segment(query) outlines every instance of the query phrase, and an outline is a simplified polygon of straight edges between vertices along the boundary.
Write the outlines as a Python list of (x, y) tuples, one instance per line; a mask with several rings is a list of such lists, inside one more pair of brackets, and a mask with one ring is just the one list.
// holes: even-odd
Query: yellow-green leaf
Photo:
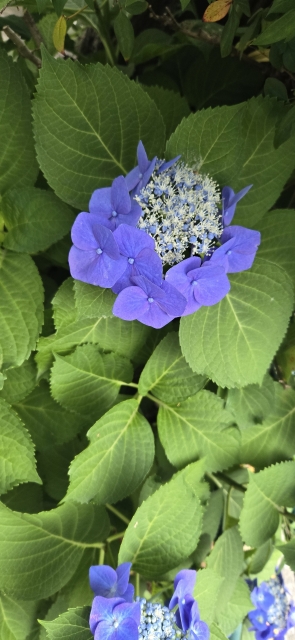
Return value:
[(52, 40), (53, 38), (53, 43), (58, 52), (62, 52), (64, 49), (64, 43), (67, 30), (67, 25), (66, 20), (64, 16), (60, 16), (57, 21), (54, 28), (53, 33)]
[(233, 0), (217, 0), (211, 3), (207, 8), (202, 18), (204, 22), (216, 22), (220, 20), (226, 16), (229, 11), (232, 1)]

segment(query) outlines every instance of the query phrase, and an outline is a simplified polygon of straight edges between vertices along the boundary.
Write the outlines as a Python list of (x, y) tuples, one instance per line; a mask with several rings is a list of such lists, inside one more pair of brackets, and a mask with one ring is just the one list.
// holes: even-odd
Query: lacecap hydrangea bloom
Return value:
[(258, 586), (256, 580), (252, 582), (251, 600), (256, 608), (247, 615), (252, 625), (251, 630), (255, 631), (256, 640), (267, 640), (271, 639), (278, 640), (283, 640), (286, 633), (290, 628), (295, 626), (295, 608), (288, 591), (284, 583), (282, 575), (279, 573), (267, 581), (263, 582)]
[(175, 590), (168, 607), (156, 602), (150, 602), (143, 598), (137, 597), (133, 602), (133, 587), (129, 582), (129, 574), (132, 563), (124, 563), (115, 570), (106, 565), (94, 566), (90, 568), (90, 585), (95, 594), (91, 610), (89, 624), (95, 640), (209, 640), (210, 633), (207, 624), (200, 620), (198, 606), (193, 596), (193, 591), (196, 579), (196, 572), (192, 570), (185, 570), (178, 573), (174, 583)]
[(90, 199), (89, 212), (81, 212), (77, 217), (72, 228), (73, 246), (70, 251), (69, 260), (71, 274), (74, 278), (99, 287), (110, 288), (117, 296), (113, 309), (114, 315), (125, 320), (136, 320), (155, 328), (161, 328), (175, 318), (194, 313), (202, 306), (210, 306), (219, 302), (230, 291), (230, 283), (227, 274), (247, 270), (252, 266), (260, 240), (260, 232), (231, 224), (238, 201), (246, 195), (251, 185), (236, 193), (228, 186), (223, 187), (221, 194), (215, 181), (183, 163), (179, 156), (168, 162), (155, 158), (149, 160), (141, 141), (137, 151), (138, 165), (126, 177), (117, 176), (110, 187), (95, 190)]

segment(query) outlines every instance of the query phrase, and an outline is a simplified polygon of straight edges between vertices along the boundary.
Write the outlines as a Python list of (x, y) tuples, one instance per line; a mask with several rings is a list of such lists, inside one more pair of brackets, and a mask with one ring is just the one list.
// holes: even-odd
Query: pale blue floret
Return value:
[(175, 614), (166, 607), (158, 603), (146, 602), (145, 598), (137, 598), (136, 600), (141, 604), (141, 615), (139, 629), (139, 640), (181, 640), (187, 637), (176, 625)]
[(178, 263), (187, 257), (187, 250), (190, 249), (190, 255), (202, 254), (207, 255), (221, 235), (223, 229), (221, 212), (218, 206), (221, 202), (220, 194), (217, 184), (207, 176), (197, 173), (182, 162), (178, 162), (159, 174), (160, 160), (156, 165), (149, 182), (135, 198), (142, 209), (143, 214), (138, 223), (138, 227), (150, 234), (155, 239), (157, 252), (164, 264), (173, 264)]

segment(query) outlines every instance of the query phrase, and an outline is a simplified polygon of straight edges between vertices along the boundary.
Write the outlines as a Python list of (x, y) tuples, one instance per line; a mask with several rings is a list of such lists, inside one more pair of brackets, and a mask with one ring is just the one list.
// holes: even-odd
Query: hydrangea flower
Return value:
[(107, 565), (95, 565), (90, 567), (89, 576), (90, 586), (96, 596), (101, 596), (108, 598), (120, 597), (129, 602), (133, 602), (134, 588), (132, 584), (129, 584), (129, 578), (131, 566), (131, 563), (127, 562), (118, 566), (116, 570)]
[(291, 604), (289, 594), (286, 588), (281, 574), (276, 574), (274, 577), (258, 586), (256, 579), (254, 582), (254, 587), (251, 593), (251, 599), (256, 608), (248, 613), (248, 617), (252, 625), (251, 630), (255, 631), (256, 640), (265, 640), (272, 638), (283, 640), (288, 629), (295, 626), (295, 607)]
[(233, 218), (237, 203), (247, 194), (251, 185), (236, 193), (228, 186), (223, 187), (221, 196), (217, 183), (209, 177), (179, 161), (179, 156), (168, 161), (156, 158), (149, 160), (143, 145), (140, 141), (137, 150), (138, 165), (124, 177), (116, 177), (111, 186), (96, 190), (91, 197), (89, 207), (90, 213), (79, 213), (72, 230), (73, 244), (69, 258), (71, 276), (94, 285), (111, 288), (118, 295), (113, 308), (113, 314), (124, 320), (137, 320), (151, 327), (160, 328), (175, 318), (196, 312), (202, 306), (210, 306), (218, 303), (230, 291), (230, 283), (226, 274), (239, 272), (251, 268), (260, 242), (260, 233), (240, 226), (229, 226)]
[[(158, 602), (147, 602), (145, 598), (136, 597), (136, 602), (126, 601), (126, 594), (128, 590), (128, 582), (131, 563), (124, 563), (115, 570), (106, 565), (90, 567), (90, 583), (93, 590), (100, 593), (105, 592), (105, 596), (99, 595), (94, 598), (90, 615), (90, 629), (96, 640), (208, 640), (210, 633), (207, 624), (200, 620), (198, 606), (192, 595), (196, 578), (196, 572), (191, 570), (185, 570), (178, 573), (174, 582), (175, 590), (170, 603), (170, 609)], [(175, 611), (175, 607), (180, 607), (185, 597), (187, 605), (185, 613), (185, 619), (178, 615), (179, 609)], [(123, 597), (112, 597), (113, 593), (124, 592)]]

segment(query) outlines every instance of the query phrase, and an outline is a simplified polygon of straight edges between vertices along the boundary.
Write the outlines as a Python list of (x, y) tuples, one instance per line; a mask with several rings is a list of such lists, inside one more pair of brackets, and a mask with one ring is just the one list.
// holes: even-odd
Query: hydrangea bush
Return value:
[(154, 2), (137, 1), (24, 0), (17, 6), (0, 0), (0, 165), (0, 638), (4, 640), (280, 640), (294, 635), (295, 506), (294, 259), (294, 13), (293, 2), (205, 2)]

